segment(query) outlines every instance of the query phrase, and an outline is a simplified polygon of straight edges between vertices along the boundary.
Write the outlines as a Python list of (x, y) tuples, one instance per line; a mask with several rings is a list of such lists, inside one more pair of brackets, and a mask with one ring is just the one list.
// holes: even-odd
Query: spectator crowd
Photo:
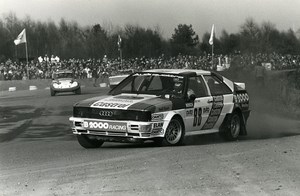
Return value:
[(171, 68), (178, 69), (196, 69), (211, 70), (221, 66), (227, 68), (234, 67), (249, 70), (254, 70), (255, 65), (259, 62), (266, 65), (269, 65), (268, 69), (273, 70), (300, 69), (300, 55), (281, 55), (274, 53), (270, 54), (242, 55), (241, 54), (227, 55), (214, 55), (213, 59), (215, 67), (212, 66), (212, 55), (200, 56), (189, 56), (179, 55), (176, 57), (166, 57), (163, 55), (157, 58), (147, 58), (147, 57), (127, 59), (120, 60), (119, 58), (115, 59), (109, 59), (105, 56), (101, 59), (70, 59), (66, 60), (42, 58), (40, 57), (36, 60), (30, 61), (27, 66), (27, 62), (13, 62), (12, 60), (8, 60), (0, 64), (0, 80), (15, 80), (38, 79), (51, 79), (53, 73), (59, 70), (65, 69), (73, 71), (75, 78), (88, 78), (107, 77), (111, 75), (117, 75), (129, 70), (136, 71), (151, 69), (167, 69)]

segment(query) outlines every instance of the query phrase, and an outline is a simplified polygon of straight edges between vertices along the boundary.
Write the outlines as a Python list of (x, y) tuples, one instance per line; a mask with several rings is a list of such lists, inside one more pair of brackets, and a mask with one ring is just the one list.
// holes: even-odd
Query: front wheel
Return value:
[(85, 148), (97, 148), (101, 147), (104, 142), (104, 141), (99, 140), (95, 139), (90, 139), (88, 136), (84, 135), (77, 135), (77, 139), (80, 145)]
[(162, 142), (166, 145), (174, 146), (178, 145), (182, 145), (184, 140), (185, 132), (184, 127), (182, 121), (178, 118), (174, 117), (170, 122), (166, 130), (164, 138)]
[(241, 120), (239, 115), (237, 114), (239, 113), (234, 112), (227, 120), (226, 125), (227, 123), (227, 125), (224, 131), (224, 135), (225, 139), (229, 140), (230, 141), (237, 140), (238, 137), (240, 133), (241, 127)]

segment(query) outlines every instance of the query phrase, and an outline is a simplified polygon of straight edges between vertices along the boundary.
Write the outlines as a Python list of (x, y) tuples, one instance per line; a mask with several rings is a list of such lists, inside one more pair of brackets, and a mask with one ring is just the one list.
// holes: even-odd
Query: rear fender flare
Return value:
[(230, 113), (226, 115), (222, 124), (220, 128), (220, 132), (223, 132), (224, 130), (228, 125), (228, 120), (226, 119), (230, 118), (233, 113), (236, 113), (239, 115), (241, 122), (241, 126), (242, 124), (241, 128), (240, 135), (247, 135), (246, 124), (246, 122), (243, 114), (241, 109), (239, 107), (235, 107), (232, 112), (232, 113)]

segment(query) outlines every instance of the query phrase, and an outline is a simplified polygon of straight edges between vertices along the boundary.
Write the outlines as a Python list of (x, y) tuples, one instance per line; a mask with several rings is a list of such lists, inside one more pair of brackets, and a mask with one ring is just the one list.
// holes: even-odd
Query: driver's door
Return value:
[[(201, 76), (197, 76), (195, 77), (191, 77), (188, 79), (188, 83), (187, 96), (188, 97), (186, 105), (187, 106), (186, 111), (186, 131), (194, 131), (201, 130), (208, 118), (211, 110), (213, 101), (213, 97), (209, 95), (208, 94), (207, 88), (202, 77)], [(190, 94), (194, 94), (196, 98), (193, 101), (188, 98), (192, 95)]]

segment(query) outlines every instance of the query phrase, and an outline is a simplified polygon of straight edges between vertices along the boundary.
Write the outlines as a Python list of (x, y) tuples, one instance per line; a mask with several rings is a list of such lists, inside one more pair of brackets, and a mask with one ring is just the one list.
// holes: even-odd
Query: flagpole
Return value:
[(118, 49), (120, 53), (121, 66), (122, 68), (122, 47), (121, 45), (122, 43), (121, 44), (122, 40), (119, 34), (118, 36), (118, 40), (117, 45), (118, 43)]
[(212, 45), (212, 69), (214, 69), (214, 65), (213, 61), (214, 59), (214, 42)]
[(26, 65), (27, 73), (27, 77), (29, 80), (29, 76), (28, 63), (28, 52), (27, 45), (27, 41), (25, 42), (26, 52), (26, 60), (27, 64)]
[(121, 68), (123, 66), (122, 63), (122, 49), (120, 47), (120, 56), (121, 64)]

